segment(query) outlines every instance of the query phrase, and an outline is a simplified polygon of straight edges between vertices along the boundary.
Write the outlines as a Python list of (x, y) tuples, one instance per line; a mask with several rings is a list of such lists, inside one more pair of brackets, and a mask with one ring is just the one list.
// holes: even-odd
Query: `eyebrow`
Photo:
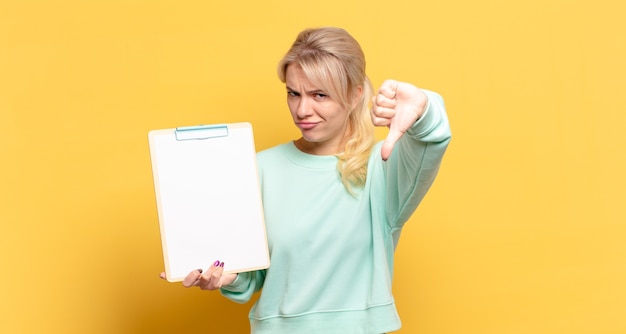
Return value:
[[(306, 93), (310, 95), (321, 93), (321, 94), (328, 95), (326, 92), (320, 89), (314, 89), (316, 90), (307, 91)], [(286, 86), (286, 88), (289, 92), (290, 91), (297, 93), (301, 93), (300, 92), (294, 89), (293, 89), (288, 86)]]

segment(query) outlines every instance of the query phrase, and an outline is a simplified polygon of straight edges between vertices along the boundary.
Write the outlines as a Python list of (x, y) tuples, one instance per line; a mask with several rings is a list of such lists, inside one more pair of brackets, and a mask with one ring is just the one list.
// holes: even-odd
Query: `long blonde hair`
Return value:
[[(347, 32), (340, 28), (325, 27), (313, 29), (306, 29), (299, 34), (289, 50), (279, 63), (278, 68), (278, 76), (282, 82), (286, 82), (286, 70), (291, 63), (299, 65), (308, 79), (328, 93), (349, 111), (349, 130), (343, 152), (337, 155), (339, 160), (337, 165), (338, 171), (344, 185), (349, 192), (353, 194), (353, 187), (361, 188), (365, 183), (367, 175), (367, 165), (370, 153), (375, 142), (374, 128), (369, 112), (369, 102), (373, 94), (373, 87), (365, 72), (365, 56), (358, 42)], [(358, 95), (359, 87), (363, 91), (356, 105), (354, 102)]]

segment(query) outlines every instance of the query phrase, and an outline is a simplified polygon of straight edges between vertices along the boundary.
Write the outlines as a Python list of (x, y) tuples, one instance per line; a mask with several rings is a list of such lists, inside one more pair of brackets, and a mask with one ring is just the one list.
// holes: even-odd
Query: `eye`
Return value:
[(300, 96), (300, 94), (296, 92), (292, 91), (287, 91), (288, 98), (289, 97), (295, 97)]
[(330, 96), (322, 91), (321, 90), (317, 90), (319, 91), (311, 92), (311, 97), (312, 97), (317, 101), (322, 101), (330, 99)]

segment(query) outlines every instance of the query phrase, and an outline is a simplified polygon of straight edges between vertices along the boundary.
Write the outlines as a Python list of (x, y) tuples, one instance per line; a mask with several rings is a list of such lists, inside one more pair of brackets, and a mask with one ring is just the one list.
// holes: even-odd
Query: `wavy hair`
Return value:
[[(337, 154), (338, 160), (337, 168), (342, 181), (347, 191), (353, 194), (353, 187), (360, 188), (364, 186), (367, 175), (367, 164), (375, 139), (374, 129), (369, 112), (369, 102), (373, 95), (373, 87), (365, 72), (365, 56), (358, 42), (344, 29), (332, 27), (322, 27), (324, 28), (307, 29), (299, 33), (291, 47), (279, 63), (278, 68), (278, 76), (282, 82), (286, 82), (286, 75), (287, 67), (291, 64), (296, 64), (300, 66), (308, 80), (322, 89), (339, 102), (342, 107), (349, 111), (349, 129), (345, 143), (344, 152)], [(362, 88), (362, 94), (355, 104), (359, 89)]]

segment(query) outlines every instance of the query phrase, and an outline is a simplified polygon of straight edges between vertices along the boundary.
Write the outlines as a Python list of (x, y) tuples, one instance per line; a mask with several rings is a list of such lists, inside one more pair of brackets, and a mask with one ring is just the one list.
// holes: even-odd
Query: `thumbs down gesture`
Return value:
[(378, 90), (378, 94), (373, 97), (372, 102), (371, 115), (374, 126), (386, 126), (390, 129), (383, 143), (381, 154), (383, 160), (387, 160), (390, 155), (396, 143), (402, 136), (424, 113), (428, 103), (428, 99), (425, 93), (420, 89), (411, 84), (392, 80), (386, 80)]

